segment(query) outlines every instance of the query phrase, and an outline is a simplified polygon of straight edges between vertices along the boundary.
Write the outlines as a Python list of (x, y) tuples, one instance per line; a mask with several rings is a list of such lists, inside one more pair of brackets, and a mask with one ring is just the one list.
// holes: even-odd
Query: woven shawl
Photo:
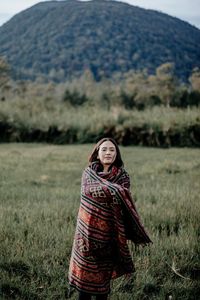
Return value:
[(134, 204), (129, 190), (130, 184), (129, 176), (124, 168), (119, 168), (113, 167), (108, 175), (98, 172), (99, 164), (93, 163), (91, 167), (86, 168), (82, 177), (81, 202), (78, 214), (77, 223), (72, 251), (69, 269), (69, 283), (80, 291), (84, 291), (93, 294), (101, 294), (110, 292), (110, 280), (118, 277), (124, 274), (134, 272), (134, 267), (127, 243), (127, 240), (131, 240), (136, 244), (147, 244), (151, 242), (141, 222), (137, 211)]

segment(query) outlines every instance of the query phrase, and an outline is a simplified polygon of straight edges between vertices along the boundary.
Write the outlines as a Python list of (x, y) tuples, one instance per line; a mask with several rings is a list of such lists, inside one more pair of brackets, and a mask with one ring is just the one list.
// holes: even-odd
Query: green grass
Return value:
[[(68, 291), (67, 273), (79, 201), (81, 174), (93, 145), (80, 145), (56, 146), (37, 144), (0, 144), (0, 239), (1, 259), (0, 264), (1, 292), (0, 299), (66, 299)], [(172, 299), (189, 300), (198, 299), (200, 292), (198, 281), (200, 277), (200, 245), (199, 241), (200, 233), (200, 225), (199, 221), (200, 209), (199, 199), (200, 191), (200, 149), (160, 149), (133, 147), (121, 147), (125, 165), (131, 177), (132, 193), (136, 199), (136, 205), (144, 223), (154, 243), (149, 247), (133, 251), (133, 257), (136, 267), (136, 273), (129, 281), (125, 281), (121, 278), (113, 282), (111, 300), (169, 299), (168, 295), (172, 295)], [(172, 270), (174, 265), (181, 277)], [(73, 293), (71, 299), (76, 299), (77, 294)]]

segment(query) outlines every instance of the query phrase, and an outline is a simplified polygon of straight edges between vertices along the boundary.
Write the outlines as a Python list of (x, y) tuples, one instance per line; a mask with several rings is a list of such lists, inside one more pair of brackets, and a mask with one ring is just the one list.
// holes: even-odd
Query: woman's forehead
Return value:
[(112, 148), (110, 147), (115, 148), (115, 145), (110, 141), (106, 141), (102, 143), (99, 148), (107, 147)]

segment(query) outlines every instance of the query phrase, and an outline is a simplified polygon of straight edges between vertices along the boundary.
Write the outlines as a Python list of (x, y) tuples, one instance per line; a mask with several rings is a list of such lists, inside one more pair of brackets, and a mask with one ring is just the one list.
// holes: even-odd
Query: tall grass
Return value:
[(24, 124), (24, 127), (30, 128), (30, 127), (42, 129), (47, 129), (51, 126), (56, 126), (59, 128), (66, 128), (70, 126), (81, 128), (89, 128), (95, 126), (97, 123), (99, 126), (110, 125), (122, 125), (122, 124), (134, 126), (141, 126), (145, 124), (149, 124), (149, 126), (158, 126), (162, 128), (167, 129), (172, 126), (177, 126), (181, 127), (195, 124), (200, 121), (200, 108), (194, 107), (189, 107), (186, 109), (173, 108), (161, 106), (156, 106), (140, 111), (134, 109), (132, 110), (127, 110), (119, 106), (112, 107), (108, 110), (100, 106), (90, 106), (86, 105), (81, 107), (74, 107), (62, 102), (45, 101), (43, 100), (37, 99), (31, 102), (21, 99), (22, 100), (17, 100), (2, 102), (0, 109), (0, 116), (1, 120), (6, 119), (11, 123), (20, 124)]
[(125, 138), (125, 143), (131, 144), (152, 145), (157, 146), (161, 145), (196, 146), (200, 145), (199, 135), (200, 129), (200, 108), (177, 109), (160, 106), (149, 108), (143, 111), (133, 110), (127, 110), (121, 107), (111, 107), (110, 111), (100, 106), (86, 106), (75, 108), (63, 102), (54, 102), (50, 100), (43, 100), (37, 99), (31, 102), (22, 99), (3, 102), (0, 109), (0, 126), (2, 133), (0, 137), (0, 141), (37, 141), (59, 143), (87, 143), (93, 141), (95, 136), (100, 137), (107, 132), (112, 135), (120, 142)]
[[(68, 293), (67, 273), (69, 260), (79, 203), (81, 173), (86, 164), (88, 154), (92, 149), (92, 145), (62, 146), (53, 146), (38, 144), (1, 144), (0, 149), (0, 209), (1, 231), (0, 236), (1, 260), (0, 264), (1, 290), (1, 299), (67, 299)], [(199, 242), (200, 230), (199, 218), (200, 212), (199, 196), (200, 192), (199, 180), (200, 158), (200, 151), (196, 149), (160, 149), (133, 147), (121, 147), (122, 155), (131, 179), (132, 194), (136, 200), (137, 207), (145, 225), (154, 243), (151, 247), (135, 250), (130, 245), (136, 267), (136, 274), (128, 280), (121, 278), (113, 282), (111, 300), (171, 299), (194, 300), (198, 299), (200, 292), (198, 281), (200, 277), (200, 246)], [(78, 296), (74, 291), (70, 299), (74, 300)]]

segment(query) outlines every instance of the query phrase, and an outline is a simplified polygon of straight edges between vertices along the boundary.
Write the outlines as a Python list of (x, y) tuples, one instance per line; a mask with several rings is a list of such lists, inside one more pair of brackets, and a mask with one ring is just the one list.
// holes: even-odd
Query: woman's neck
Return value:
[(103, 168), (103, 172), (106, 173), (110, 170), (109, 169), (110, 165), (104, 165)]

